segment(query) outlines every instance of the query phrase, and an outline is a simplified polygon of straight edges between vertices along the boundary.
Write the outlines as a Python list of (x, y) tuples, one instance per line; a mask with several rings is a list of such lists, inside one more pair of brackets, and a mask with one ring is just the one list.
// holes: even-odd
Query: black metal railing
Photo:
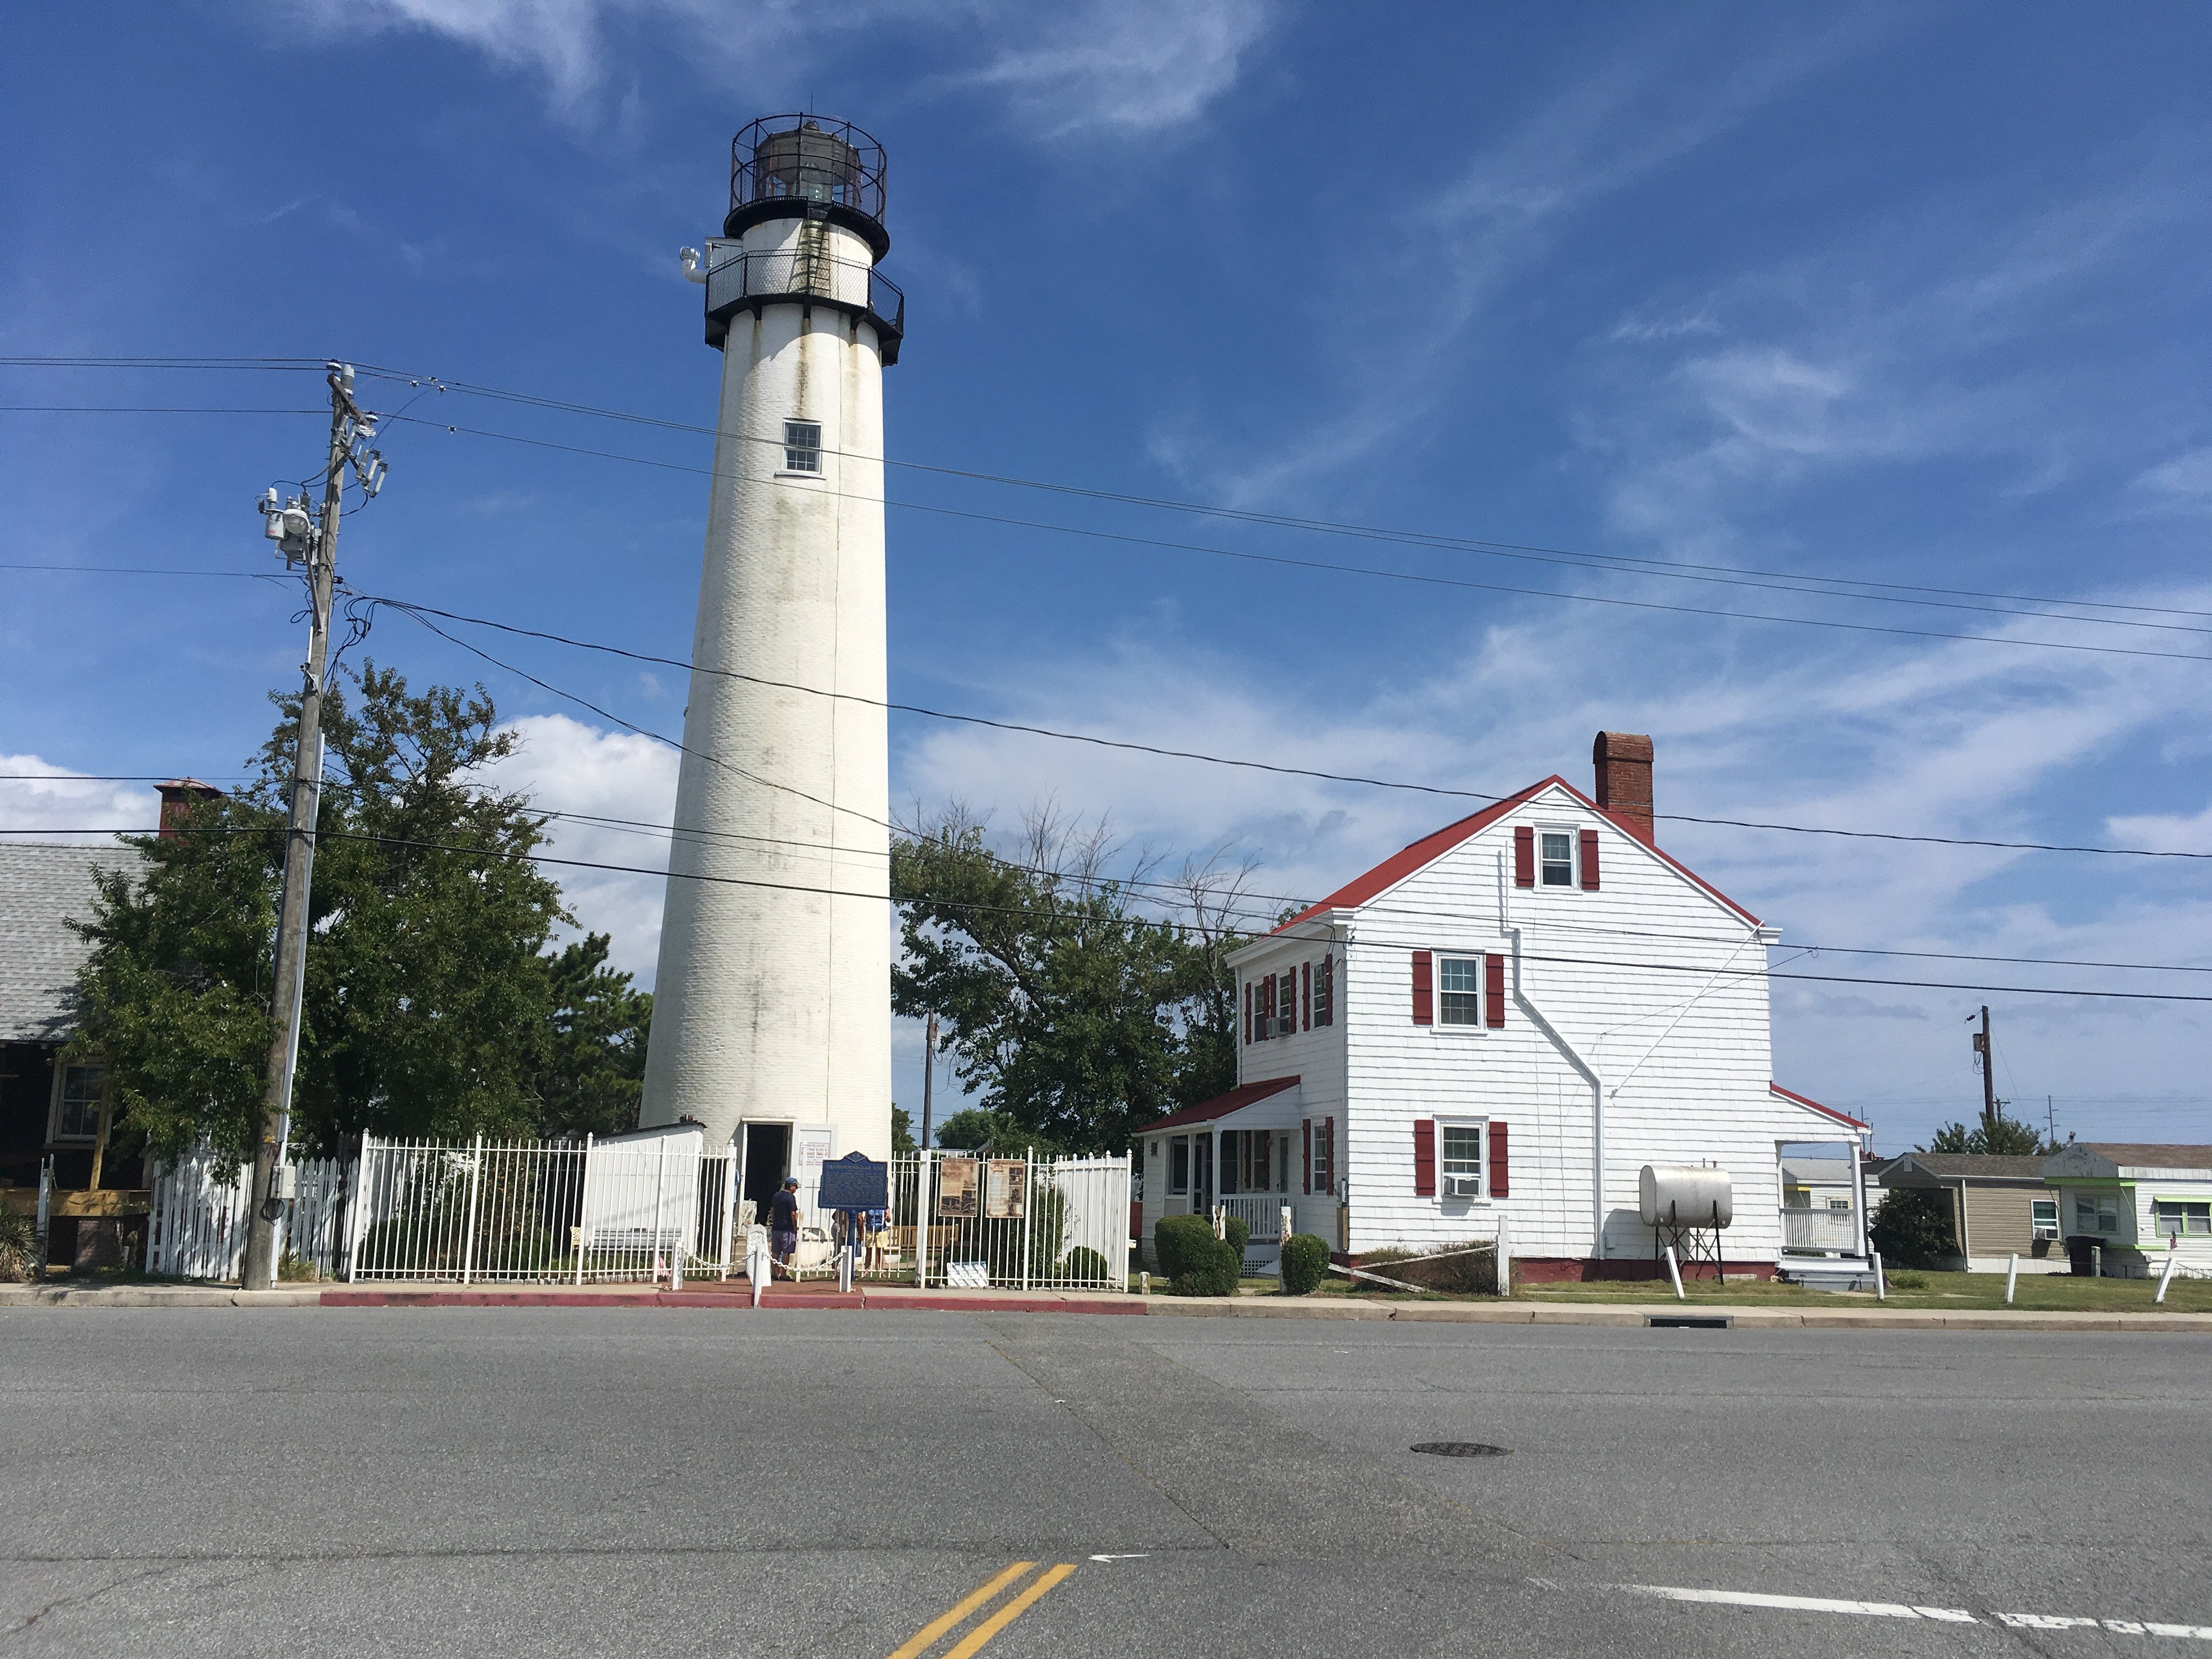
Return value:
[(711, 251), (706, 283), (706, 309), (710, 316), (722, 315), (750, 301), (792, 299), (817, 301), (864, 314), (875, 326), (882, 341), (886, 362), (895, 362), (897, 344), (903, 336), (903, 292), (867, 261), (842, 258), (823, 252), (817, 239), (807, 238), (792, 247), (753, 251), (719, 244)]
[(737, 133), (732, 148), (731, 203), (732, 213), (757, 202), (794, 199), (844, 207), (880, 222), (884, 215), (886, 159), (882, 145), (853, 123), (809, 115), (788, 114), (757, 118)]

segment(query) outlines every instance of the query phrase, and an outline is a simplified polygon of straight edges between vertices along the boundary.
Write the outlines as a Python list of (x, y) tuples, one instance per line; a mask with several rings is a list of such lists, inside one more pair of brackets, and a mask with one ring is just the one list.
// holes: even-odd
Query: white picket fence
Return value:
[[(240, 1273), (248, 1220), (250, 1172), (241, 1170), (227, 1183), (217, 1177), (217, 1159), (204, 1150), (169, 1163), (155, 1163), (152, 1183), (145, 1267), (149, 1273), (197, 1279), (235, 1280)], [(280, 1225), (279, 1252), (313, 1264), (320, 1278), (334, 1277), (340, 1265), (343, 1220), (354, 1171), (350, 1163), (328, 1158), (295, 1162), (296, 1194)]]
[(713, 1273), (726, 1279), (732, 1267), (734, 1164), (726, 1146), (709, 1152), (696, 1128), (581, 1143), (392, 1140), (362, 1137), (361, 1200), (349, 1221), (347, 1279), (480, 1282), (603, 1282), (647, 1280)]

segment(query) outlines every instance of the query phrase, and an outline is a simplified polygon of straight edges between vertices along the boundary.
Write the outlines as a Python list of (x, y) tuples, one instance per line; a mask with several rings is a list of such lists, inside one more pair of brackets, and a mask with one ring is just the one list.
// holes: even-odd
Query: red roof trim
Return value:
[(1686, 878), (1755, 927), (1762, 925), (1759, 918), (1663, 850), (1626, 829), (1620, 821), (1559, 775), (1553, 775), (1409, 846), (1271, 931), (1277, 935), (1319, 913), (1335, 908), (1356, 908), (1370, 901), (1552, 786), (1560, 787), (1582, 805), (1628, 834)]
[(1297, 1074), (1243, 1085), (1227, 1093), (1139, 1127), (1133, 1133), (1146, 1135), (1167, 1128), (1213, 1121), (1296, 1085), (1302, 1080)]
[(1869, 1125), (1838, 1109), (1825, 1105), (1771, 1081), (1770, 1091), (1773, 1094), (1814, 1110), (1853, 1127), (1863, 1130), (1868, 1128)]

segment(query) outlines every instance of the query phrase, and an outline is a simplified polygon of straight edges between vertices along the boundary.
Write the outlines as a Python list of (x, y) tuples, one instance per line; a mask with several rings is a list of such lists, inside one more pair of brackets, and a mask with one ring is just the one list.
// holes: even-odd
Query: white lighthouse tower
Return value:
[(765, 1202), (788, 1171), (811, 1189), (818, 1159), (856, 1151), (886, 1158), (890, 1140), (889, 818), (881, 368), (896, 362), (902, 333), (903, 295), (874, 270), (884, 252), (884, 154), (873, 139), (846, 122), (792, 115), (754, 121), (734, 141), (730, 212), (702, 261), (686, 250), (686, 270), (706, 285), (706, 340), (724, 352), (714, 465), (641, 1123), (650, 1127), (690, 1117), (738, 1144), (746, 1195)]

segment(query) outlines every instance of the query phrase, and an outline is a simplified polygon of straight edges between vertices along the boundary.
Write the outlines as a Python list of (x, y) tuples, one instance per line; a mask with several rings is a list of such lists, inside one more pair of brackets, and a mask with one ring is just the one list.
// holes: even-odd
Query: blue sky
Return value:
[[(321, 4), (14, 7), (0, 76), (0, 355), (330, 356), (690, 422), (711, 422), (718, 368), (674, 254), (718, 226), (732, 131), (755, 114), (805, 106), (859, 120), (890, 150), (890, 273), (909, 295), (907, 349), (885, 385), (893, 459), (1322, 520), (1629, 558), (2147, 609), (2088, 623), (1840, 599), (1279, 528), (896, 470), (889, 517), (892, 687), (902, 700), (1217, 752), (1500, 793), (1556, 770), (1584, 785), (1596, 728), (1651, 732), (1662, 812), (1939, 836), (2212, 851), (2207, 687), (2212, 589), (2199, 557), (2212, 512), (2209, 14), (2178, 6), (1365, 8), (1202, 0), (1165, 5), (710, 5), (701, 0), (322, 0)], [(689, 647), (705, 497), (704, 438), (425, 391), (416, 416), (669, 464), (658, 468), (397, 422), (386, 493), (346, 528), (340, 563), (355, 587), (678, 657)], [(1672, 822), (1662, 842), (1786, 933), (1783, 971), (2212, 994), (2212, 975), (1795, 952), (1803, 944), (2211, 966), (2212, 865), (1820, 838)], [(0, 570), (0, 770), (236, 776), (301, 653), (291, 594), (250, 582)], [(1984, 1000), (1997, 1010), (2000, 1091), (2087, 1138), (2212, 1139), (2203, 1011), (2187, 1005), (1778, 981), (1777, 1076), (1875, 1120), (1887, 1150), (1977, 1104), (1964, 1018)], [(1459, 812), (1433, 798), (1158, 761), (900, 716), (893, 724), (895, 800), (968, 803), (1009, 830), (1046, 799), (1169, 861), (1232, 842), (1266, 893), (1314, 896)], [(0, 413), (0, 562), (264, 568), (254, 495), (316, 463), (323, 423), (313, 415), (48, 415)], [(666, 752), (385, 613), (364, 649), (420, 679), (486, 679), (528, 744), (511, 775), (562, 810), (658, 820), (673, 793)], [(312, 376), (0, 369), (0, 403), (313, 408)], [(488, 649), (645, 727), (680, 732), (682, 678), (548, 645), (485, 640)], [(58, 829), (149, 821), (151, 795), (129, 786), (0, 784), (0, 824)], [(615, 875), (570, 882), (574, 907), (650, 976), (659, 884)], [(1422, 585), (1069, 534), (1085, 530), (1565, 595)], [(1998, 636), (1997, 644), (1714, 617), (1600, 599)], [(651, 837), (564, 824), (564, 853), (653, 865)], [(914, 1034), (901, 1033), (900, 1099), (919, 1098)]]

